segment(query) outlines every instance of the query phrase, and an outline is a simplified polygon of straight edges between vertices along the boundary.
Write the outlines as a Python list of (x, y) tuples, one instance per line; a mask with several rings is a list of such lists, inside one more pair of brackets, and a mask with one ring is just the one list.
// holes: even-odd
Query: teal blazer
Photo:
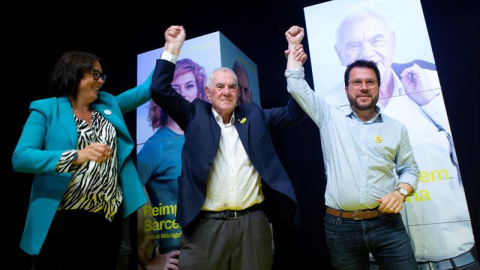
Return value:
[[(56, 167), (61, 155), (67, 150), (72, 150), (76, 148), (78, 138), (77, 129), (68, 96), (57, 97), (33, 101), (30, 106), (30, 113), (12, 157), (13, 169), (18, 172), (35, 174), (32, 186), (27, 216), (20, 246), (27, 254), (38, 256), (60, 202), (72, 177), (72, 173), (57, 173)], [(134, 164), (130, 155), (134, 147), (134, 142), (130, 135), (122, 114), (133, 110), (151, 99), (150, 90), (151, 76), (142, 84), (115, 96), (104, 91), (100, 91), (97, 99), (91, 106), (97, 111), (116, 128), (118, 149), (117, 153), (118, 171), (119, 179), (123, 193), (123, 214), (125, 218), (146, 203), (147, 199)]]

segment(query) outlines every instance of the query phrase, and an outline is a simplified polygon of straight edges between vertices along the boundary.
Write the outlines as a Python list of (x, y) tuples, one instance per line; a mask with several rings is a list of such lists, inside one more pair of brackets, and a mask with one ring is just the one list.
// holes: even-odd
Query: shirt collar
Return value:
[[(377, 112), (377, 116), (376, 116), (368, 121), (364, 122), (366, 123), (383, 122), (382, 115), (383, 108), (377, 105), (375, 105), (375, 108)], [(351, 117), (356, 119), (359, 120), (359, 119), (356, 113), (354, 112), (350, 106), (342, 106), (341, 109), (345, 117)]]
[[(212, 108), (212, 111), (216, 121), (220, 124), (220, 123), (223, 124), (223, 120), (221, 116)], [(233, 126), (235, 119), (235, 112), (232, 112), (232, 115), (230, 119), (230, 124), (232, 124)]]

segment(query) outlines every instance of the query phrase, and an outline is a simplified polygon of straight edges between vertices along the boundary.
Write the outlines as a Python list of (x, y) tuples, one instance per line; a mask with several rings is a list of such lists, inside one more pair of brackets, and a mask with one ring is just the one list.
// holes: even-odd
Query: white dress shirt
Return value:
[(212, 110), (221, 129), (221, 134), (216, 156), (212, 165), (207, 182), (207, 195), (202, 210), (215, 211), (220, 211), (228, 209), (233, 210), (242, 210), (258, 203), (262, 202), (264, 198), (261, 187), (261, 178), (251, 162), (244, 148), (234, 124), (235, 118), (233, 113), (229, 123), (224, 124), (221, 116), (216, 111)]

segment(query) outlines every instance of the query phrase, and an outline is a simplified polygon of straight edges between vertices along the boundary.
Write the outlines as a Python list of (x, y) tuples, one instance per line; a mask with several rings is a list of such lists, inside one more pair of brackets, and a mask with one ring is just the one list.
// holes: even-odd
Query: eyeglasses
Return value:
[(365, 83), (366, 86), (370, 88), (376, 85), (377, 81), (372, 79), (368, 79), (366, 80), (355, 80), (348, 82), (355, 88), (359, 88)]
[(91, 70), (94, 80), (97, 80), (101, 77), (103, 81), (106, 81), (107, 75), (103, 73), (102, 73), (98, 70), (97, 69), (93, 69)]

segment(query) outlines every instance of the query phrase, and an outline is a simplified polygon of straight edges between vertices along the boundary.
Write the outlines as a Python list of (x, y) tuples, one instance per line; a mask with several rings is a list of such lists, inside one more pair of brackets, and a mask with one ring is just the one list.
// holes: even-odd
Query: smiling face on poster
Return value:
[[(389, 50), (389, 52), (379, 53), (378, 57), (388, 57), (392, 61), (404, 63), (409, 62), (413, 59), (421, 59), (434, 64), (434, 59), (420, 1), (416, 0), (387, 0), (379, 1), (365, 0), (361, 1), (341, 0), (336, 0), (308, 7), (304, 9), (306, 22), (312, 69), (314, 76), (314, 85), (316, 90), (323, 94), (343, 81), (343, 73), (347, 64), (353, 62), (355, 53), (360, 58), (370, 58), (359, 56), (364, 49), (366, 54), (375, 47), (382, 50)], [(381, 49), (373, 43), (378, 42), (378, 38), (383, 38), (384, 43)], [(367, 18), (366, 12), (376, 13), (381, 16)], [(345, 50), (347, 45), (351, 49), (350, 54)], [(364, 28), (353, 21), (364, 23)], [(350, 36), (349, 33), (356, 33), (356, 37)], [(352, 51), (354, 44), (359, 47)], [(416, 50), (410, 49), (413, 43)], [(365, 29), (366, 24), (372, 24)]]
[(381, 112), (400, 121), (407, 127), (414, 154), (420, 170), (420, 181), (414, 196), (408, 198), (402, 211), (402, 218), (411, 237), (417, 261), (422, 262), (445, 260), (470, 251), (474, 245), (473, 233), (469, 214), (441, 88), (420, 0), (336, 0), (304, 8), (315, 92), (328, 102), (341, 107), (349, 105), (345, 92), (344, 72), (345, 66), (358, 59), (370, 60), (376, 63), (380, 71), (381, 82), (378, 102)]
[[(221, 65), (221, 61), (219, 37), (218, 31), (210, 34), (187, 40), (183, 45), (181, 53), (178, 57), (178, 59), (189, 59), (196, 63), (204, 69), (205, 74), (209, 74), (213, 70)], [(148, 102), (137, 109), (137, 133), (137, 153), (140, 151), (146, 140), (152, 136), (156, 128), (149, 123), (149, 118), (150, 102)], [(155, 65), (156, 61), (164, 48), (161, 48), (139, 54), (137, 58), (137, 81), (142, 82), (149, 76)], [(204, 88), (199, 90), (203, 92)]]

